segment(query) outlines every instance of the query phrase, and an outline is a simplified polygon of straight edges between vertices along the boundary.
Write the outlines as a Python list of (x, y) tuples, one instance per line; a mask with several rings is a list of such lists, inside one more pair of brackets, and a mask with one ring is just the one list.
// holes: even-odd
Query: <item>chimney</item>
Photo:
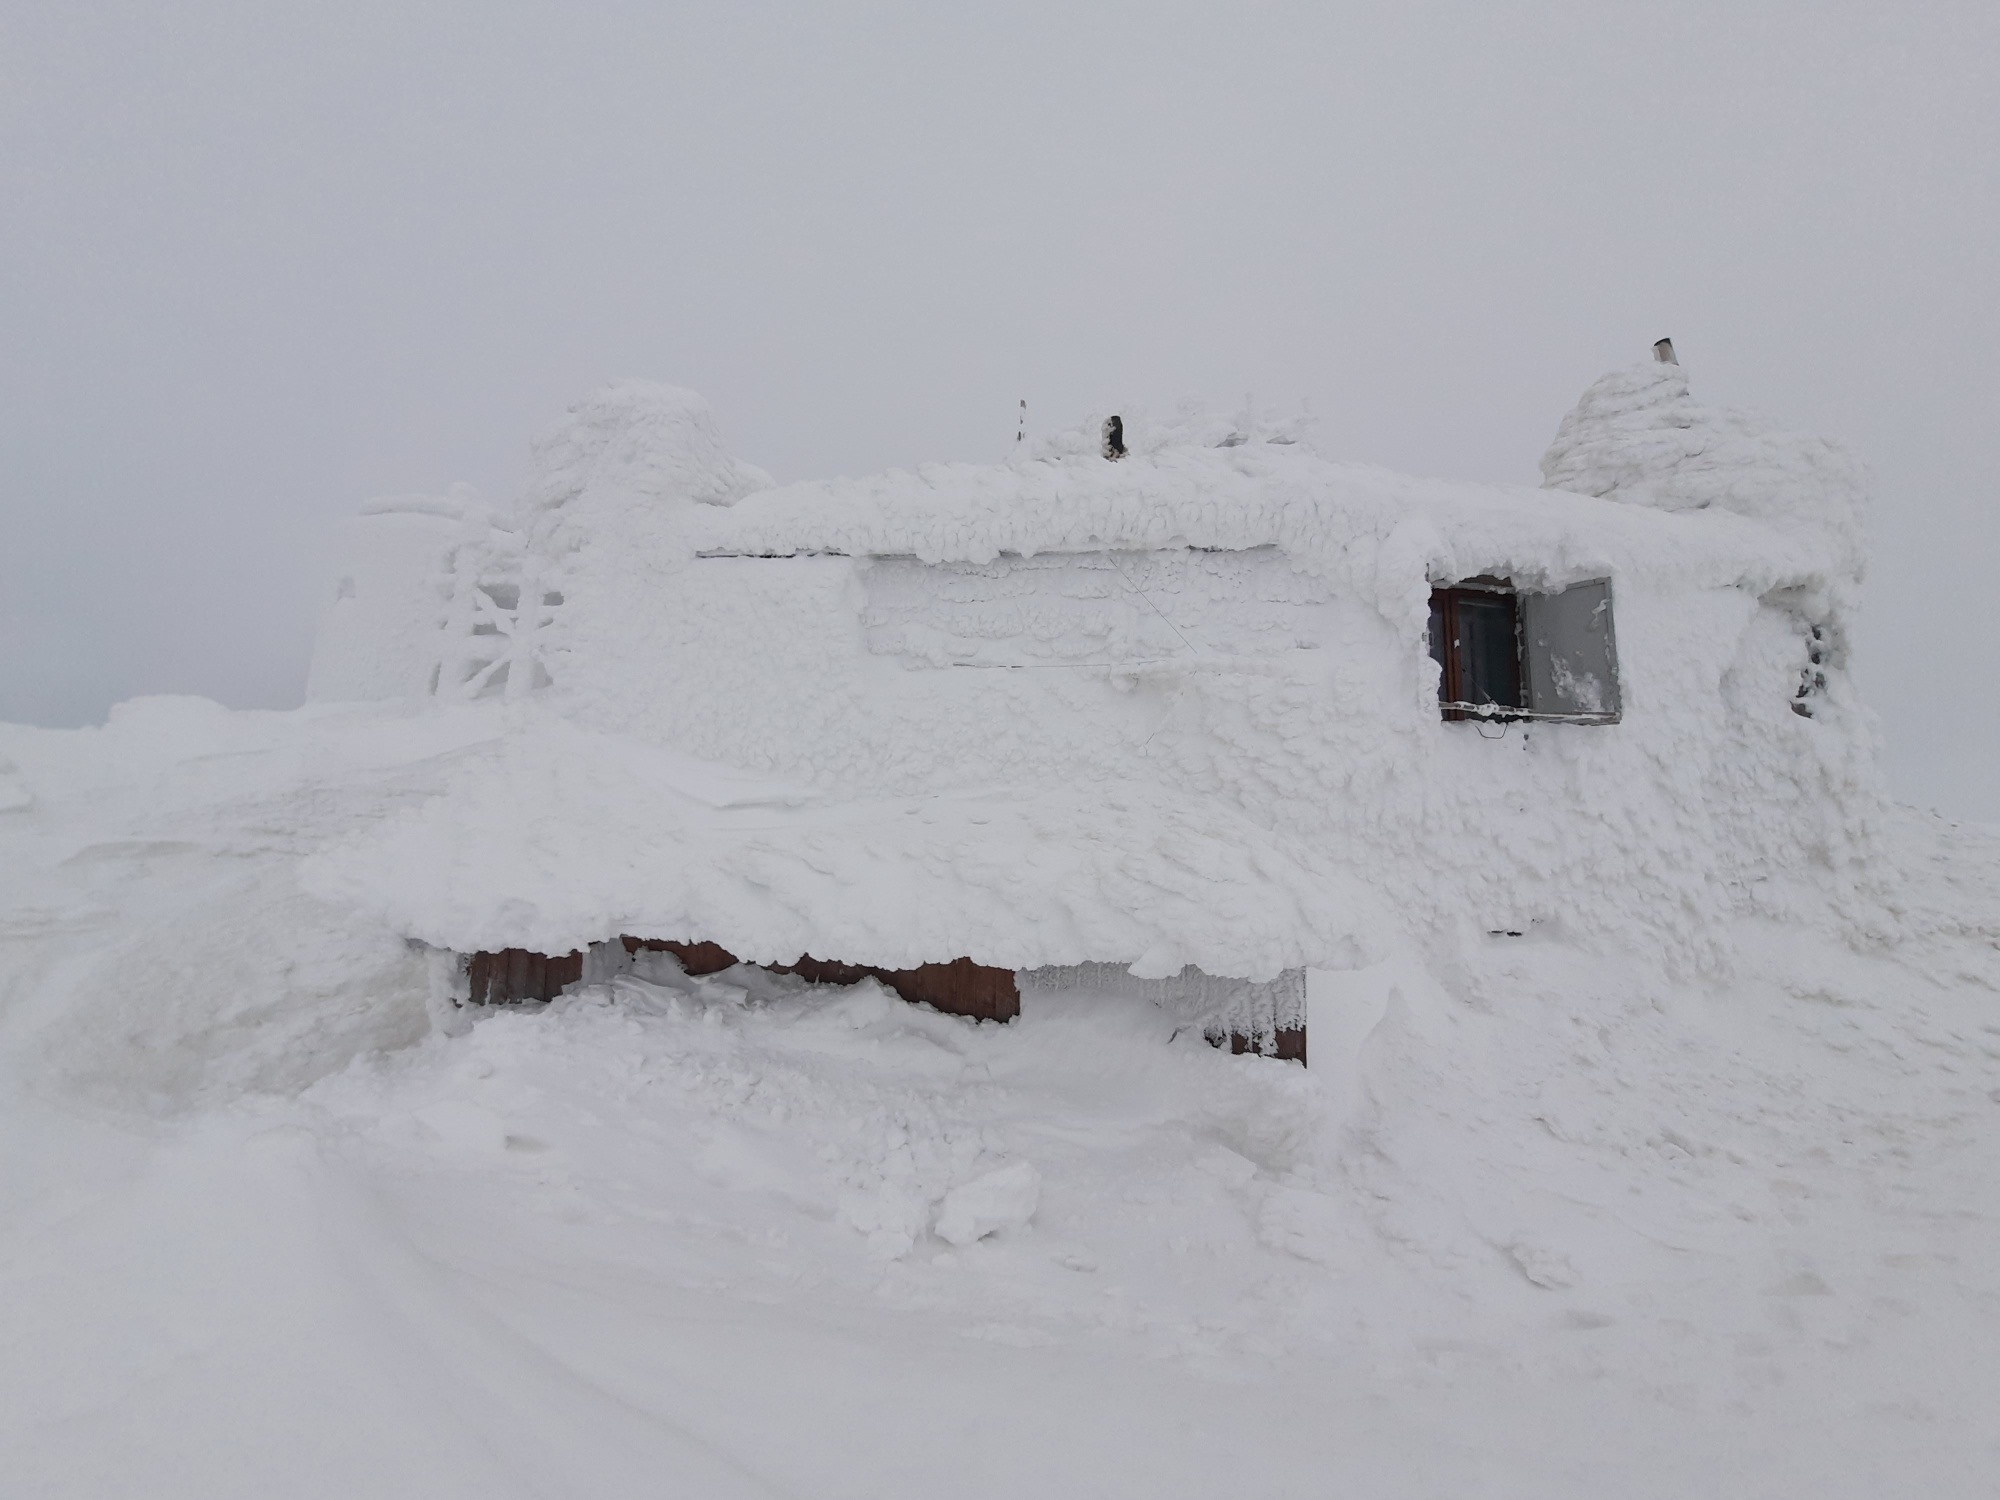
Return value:
[(1102, 450), (1103, 456), (1108, 460), (1115, 461), (1125, 456), (1127, 451), (1124, 440), (1122, 418), (1114, 414), (1106, 419), (1103, 427)]
[(1656, 360), (1661, 364), (1679, 365), (1671, 338), (1661, 338), (1654, 344), (1653, 349)]

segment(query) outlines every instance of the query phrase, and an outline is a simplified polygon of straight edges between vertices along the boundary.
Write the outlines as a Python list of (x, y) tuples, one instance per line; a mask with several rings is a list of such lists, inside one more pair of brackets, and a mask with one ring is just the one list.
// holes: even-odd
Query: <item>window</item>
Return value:
[(1520, 663), (1518, 595), (1500, 581), (1474, 580), (1460, 586), (1432, 590), (1429, 649), (1442, 668), (1440, 699), (1447, 720), (1466, 719), (1473, 704), (1490, 710), (1525, 710)]
[(1441, 668), (1439, 694), (1444, 718), (1541, 719), (1600, 724), (1618, 722), (1621, 710), (1608, 580), (1593, 580), (1554, 593), (1519, 593), (1506, 579), (1479, 577), (1433, 589), (1430, 616), (1430, 652)]

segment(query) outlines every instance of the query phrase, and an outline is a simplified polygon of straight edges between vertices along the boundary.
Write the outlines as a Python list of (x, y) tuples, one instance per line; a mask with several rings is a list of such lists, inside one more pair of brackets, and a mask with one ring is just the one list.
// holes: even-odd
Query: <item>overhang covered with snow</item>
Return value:
[(805, 954), (896, 969), (956, 957), (1011, 970), (1114, 960), (1145, 976), (1177, 975), (1185, 966), (1256, 981), (1305, 965), (1348, 967), (1367, 962), (1388, 913), (1323, 850), (1258, 824), (1215, 799), (1191, 799), (1139, 782), (1105, 782), (1069, 788), (982, 788), (929, 797), (845, 799), (730, 771), (539, 717), (494, 725), (498, 738), (459, 757), (449, 788), (414, 811), (389, 818), (313, 859), (306, 875), (315, 892), (373, 912), (424, 943), (464, 952), (517, 947), (558, 954), (624, 935), (715, 942), (748, 962), (787, 963)]

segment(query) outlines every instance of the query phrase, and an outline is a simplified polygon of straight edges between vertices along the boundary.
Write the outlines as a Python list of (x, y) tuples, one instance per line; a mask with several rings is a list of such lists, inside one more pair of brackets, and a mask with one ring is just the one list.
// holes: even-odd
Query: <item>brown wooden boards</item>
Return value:
[(620, 940), (628, 955), (643, 951), (664, 951), (673, 953), (680, 961), (685, 972), (691, 976), (703, 976), (719, 972), (736, 964), (738, 960), (720, 945), (710, 942), (681, 942), (669, 940), (642, 939), (627, 935)]
[[(975, 963), (967, 957), (899, 970), (820, 959), (807, 955), (785, 965), (762, 965), (771, 972), (792, 974), (815, 984), (851, 985), (871, 976), (907, 1001), (930, 1006), (941, 1013), (1000, 1023), (1012, 1021), (1020, 1015), (1020, 992), (1014, 971)], [(467, 969), (469, 1002), (484, 1005), (550, 1000), (582, 977), (583, 956), (579, 951), (553, 957), (520, 949), (471, 954)], [(1237, 1054), (1252, 1053), (1303, 1063), (1307, 1060), (1305, 1026), (1275, 1025), (1270, 1032), (1253, 1035), (1226, 1026), (1208, 1031), (1209, 1042)], [(619, 940), (627, 953), (671, 952), (690, 976), (713, 975), (738, 964), (736, 956), (714, 942), (639, 938), (628, 934)]]
[(567, 986), (581, 978), (583, 955), (577, 951), (553, 957), (518, 948), (472, 954), (468, 964), (469, 998), (472, 1004), (487, 1004), (552, 1000)]
[[(763, 965), (773, 972), (794, 974), (813, 983), (849, 985), (871, 976), (908, 1001), (928, 1005), (943, 1013), (999, 1022), (1011, 1021), (1019, 1016), (1019, 993), (1014, 972), (961, 958), (904, 969), (891, 969), (804, 956), (788, 965)], [(472, 955), (468, 968), (471, 1003), (484, 1004), (548, 1000), (582, 976), (582, 954), (574, 953), (557, 958), (512, 949)], [(738, 963), (737, 957), (714, 942), (653, 939), (627, 935), (620, 940), (628, 955), (646, 951), (672, 953), (691, 977), (715, 974)]]

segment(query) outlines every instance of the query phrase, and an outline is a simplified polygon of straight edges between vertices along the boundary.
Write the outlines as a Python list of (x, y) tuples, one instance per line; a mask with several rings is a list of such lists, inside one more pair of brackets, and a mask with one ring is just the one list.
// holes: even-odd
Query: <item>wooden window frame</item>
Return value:
[[(1433, 586), (1431, 598), (1432, 619), (1442, 629), (1442, 641), (1430, 642), (1433, 657), (1442, 668), (1439, 697), (1442, 718), (1448, 723), (1469, 720), (1513, 721), (1532, 717), (1526, 705), (1528, 675), (1522, 636), (1522, 619), (1518, 591), (1505, 578), (1475, 577), (1452, 584)], [(1461, 653), (1454, 648), (1459, 632), (1459, 603), (1470, 596), (1486, 603), (1497, 597), (1506, 599), (1512, 619), (1516, 684), (1521, 703), (1510, 705), (1472, 703), (1466, 699)]]

